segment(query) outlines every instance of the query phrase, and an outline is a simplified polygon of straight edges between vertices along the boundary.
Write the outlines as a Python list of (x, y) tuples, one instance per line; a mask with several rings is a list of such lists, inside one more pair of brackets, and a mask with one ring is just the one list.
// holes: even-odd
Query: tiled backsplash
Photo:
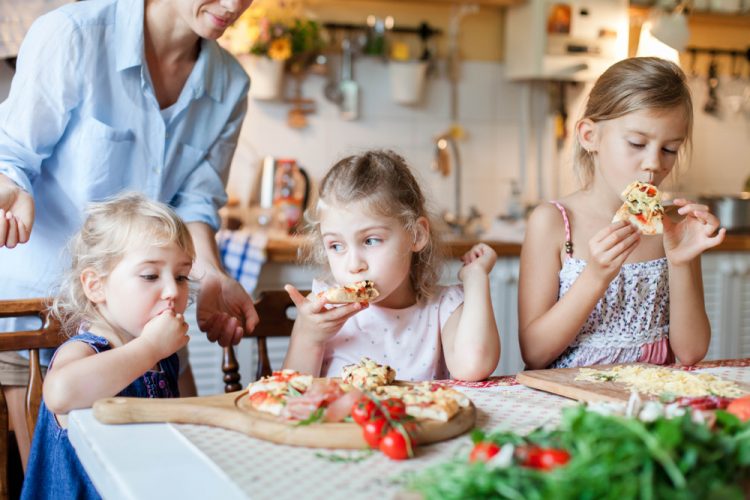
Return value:
[[(309, 127), (296, 131), (285, 124), (289, 106), (279, 102), (251, 101), (233, 169), (231, 189), (241, 198), (261, 157), (267, 155), (294, 157), (318, 180), (338, 158), (369, 148), (391, 148), (403, 155), (415, 169), (438, 209), (450, 209), (453, 205), (453, 179), (442, 177), (431, 168), (434, 150), (433, 138), (450, 126), (450, 85), (442, 71), (428, 79), (423, 104), (413, 107), (399, 105), (391, 101), (387, 65), (374, 58), (360, 58), (356, 61), (355, 78), (360, 84), (361, 112), (359, 121), (347, 122), (338, 118), (338, 108), (323, 97), (324, 76), (309, 76), (304, 85), (304, 95), (317, 100), (318, 112), (308, 115)], [(510, 189), (509, 178), (519, 179), (520, 145), (522, 136), (526, 137), (527, 163), (526, 202), (532, 202), (538, 199), (533, 172), (536, 168), (536, 155), (541, 152), (543, 160), (543, 198), (552, 198), (573, 190), (575, 183), (570, 167), (568, 145), (559, 154), (551, 135), (551, 121), (544, 83), (534, 83), (530, 91), (521, 83), (507, 82), (504, 77), (504, 67), (501, 63), (467, 61), (462, 64), (462, 76), (459, 88), (459, 122), (467, 132), (467, 138), (459, 143), (463, 170), (463, 210), (475, 204), (484, 215), (494, 216), (505, 212)], [(739, 190), (750, 173), (750, 101), (743, 112), (731, 112), (728, 99), (722, 100), (726, 112), (718, 119), (702, 112), (706, 84), (702, 79), (692, 79), (691, 84), (695, 102), (693, 164), (680, 173), (676, 189), (692, 192), (731, 192)], [(589, 85), (578, 85), (569, 89), (569, 130), (582, 107)], [(530, 98), (530, 131), (524, 134), (521, 102)], [(540, 150), (534, 140), (543, 136)], [(545, 129), (538, 135), (536, 123)]]

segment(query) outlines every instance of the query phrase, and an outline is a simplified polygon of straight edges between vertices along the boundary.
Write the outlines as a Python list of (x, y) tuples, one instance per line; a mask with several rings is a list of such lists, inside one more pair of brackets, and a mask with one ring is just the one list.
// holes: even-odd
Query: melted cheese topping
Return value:
[(638, 365), (624, 365), (615, 367), (609, 370), (600, 370), (585, 368), (581, 368), (575, 380), (595, 382), (613, 381), (624, 384), (630, 389), (642, 393), (658, 396), (664, 394), (672, 394), (678, 396), (703, 396), (714, 395), (726, 397), (738, 397), (745, 393), (737, 384), (706, 373), (694, 373), (660, 367), (649, 367)]
[(660, 194), (657, 188), (651, 184), (634, 181), (622, 192), (621, 196), (629, 206), (630, 212), (634, 214), (644, 214), (649, 220), (652, 215), (659, 215), (663, 214), (663, 209), (660, 199)]
[(370, 390), (376, 387), (390, 384), (395, 379), (396, 373), (394, 369), (387, 365), (381, 365), (368, 358), (364, 357), (358, 363), (345, 366), (342, 369), (342, 378), (345, 383), (350, 384), (361, 389)]

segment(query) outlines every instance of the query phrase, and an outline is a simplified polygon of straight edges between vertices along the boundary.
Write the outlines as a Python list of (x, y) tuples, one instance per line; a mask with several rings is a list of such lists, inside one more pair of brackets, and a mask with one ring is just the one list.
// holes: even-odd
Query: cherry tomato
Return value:
[(381, 406), (388, 414), (391, 419), (395, 420), (399, 420), (403, 419), (406, 414), (406, 408), (404, 403), (401, 399), (395, 398), (390, 398), (381, 402)]
[(363, 430), (363, 436), (365, 440), (371, 448), (378, 448), (381, 441), (384, 435), (388, 430), (389, 428), (385, 419), (381, 418), (376, 418), (366, 422), (362, 428)]
[(367, 422), (375, 417), (380, 415), (380, 412), (373, 401), (366, 397), (363, 397), (352, 406), (351, 415), (354, 421), (362, 427)]
[[(413, 440), (405, 431), (401, 432), (396, 429), (390, 429), (385, 435), (379, 445), (380, 451), (390, 458), (396, 460), (401, 460), (409, 458), (413, 456)], [(407, 444), (407, 435), (409, 441)]]
[(547, 471), (559, 466), (564, 465), (570, 460), (570, 455), (567, 451), (559, 449), (531, 446), (525, 450), (525, 458), (523, 462), (524, 466), (536, 469)]
[(743, 421), (750, 420), (750, 396), (746, 396), (744, 397), (738, 398), (730, 402), (726, 408), (726, 411), (733, 414)]
[(494, 443), (490, 442), (477, 442), (474, 446), (469, 456), (469, 462), (478, 462), (476, 461), (486, 462), (500, 451), (500, 447)]

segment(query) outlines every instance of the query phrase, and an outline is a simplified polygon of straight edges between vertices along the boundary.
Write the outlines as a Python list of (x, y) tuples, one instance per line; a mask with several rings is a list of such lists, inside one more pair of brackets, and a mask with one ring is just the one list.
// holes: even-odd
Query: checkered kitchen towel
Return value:
[(253, 233), (241, 230), (234, 231), (230, 230), (220, 230), (216, 235), (221, 260), (227, 273), (235, 279), (250, 293), (254, 291), (257, 285), (262, 266), (267, 259), (265, 250), (267, 241), (266, 235), (262, 233)]

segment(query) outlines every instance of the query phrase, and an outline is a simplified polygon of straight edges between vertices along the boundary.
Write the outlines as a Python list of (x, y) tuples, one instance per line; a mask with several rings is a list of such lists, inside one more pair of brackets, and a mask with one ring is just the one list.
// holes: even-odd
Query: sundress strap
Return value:
[(571, 236), (570, 225), (566, 210), (565, 210), (564, 206), (557, 201), (553, 200), (552, 199), (551, 203), (556, 206), (561, 213), (564, 221), (565, 230), (566, 238), (564, 247), (566, 254), (569, 258), (573, 256), (573, 246)]

